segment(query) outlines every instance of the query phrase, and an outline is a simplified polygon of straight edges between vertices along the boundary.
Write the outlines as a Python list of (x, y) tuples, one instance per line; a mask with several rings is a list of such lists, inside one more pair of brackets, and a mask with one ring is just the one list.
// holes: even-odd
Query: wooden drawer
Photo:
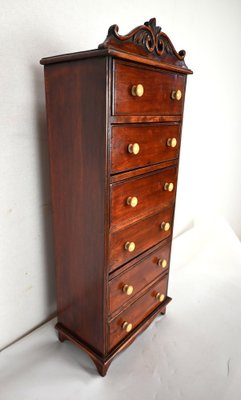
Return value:
[(143, 319), (147, 317), (154, 309), (160, 305), (160, 300), (156, 299), (157, 294), (163, 295), (163, 302), (166, 298), (167, 290), (168, 276), (165, 276), (164, 278), (154, 285), (141, 297), (137, 300), (121, 314), (111, 321), (109, 326), (110, 332), (109, 349), (112, 349), (116, 344), (127, 336), (129, 332), (122, 328), (124, 323), (132, 324), (132, 330), (137, 327), (137, 325), (141, 323)]
[[(111, 271), (145, 251), (169, 236), (172, 230), (173, 212), (173, 206), (163, 210), (159, 213), (151, 216), (129, 226), (128, 227), (118, 231), (110, 233), (109, 263), (109, 270)], [(135, 249), (131, 251), (128, 250), (127, 245), (133, 243), (135, 244)], [(170, 229), (164, 230), (162, 225), (164, 222), (170, 224)]]
[(177, 166), (157, 171), (150, 174), (129, 179), (125, 182), (122, 182), (111, 185), (111, 224), (112, 230), (120, 229), (121, 227), (125, 226), (131, 222), (138, 220), (173, 204), (176, 192), (177, 172)]
[[(129, 63), (129, 64), (119, 61), (115, 61), (114, 66), (113, 110), (113, 115), (181, 115), (183, 111), (184, 94), (186, 77), (183, 75), (175, 73), (168, 73), (142, 66), (141, 68), (138, 65)], [(132, 87), (139, 84), (143, 85), (144, 91), (143, 95), (140, 97), (132, 95)], [(181, 90), (182, 96), (180, 100), (172, 99), (172, 91)]]
[[(112, 148), (111, 157), (111, 169), (112, 173), (115, 173), (158, 163), (175, 159), (179, 157), (180, 139), (180, 126), (177, 122), (176, 124), (162, 124), (148, 125), (140, 124), (139, 126), (135, 125), (130, 125), (112, 126), (112, 135), (111, 144)], [(139, 152), (135, 154), (129, 152), (129, 145), (137, 143), (139, 146)], [(176, 146), (172, 147), (167, 145), (168, 139), (176, 138)]]
[(127, 269), (122, 273), (110, 280), (109, 284), (110, 314), (120, 307), (124, 305), (134, 297), (149, 284), (163, 274), (169, 269), (170, 249), (171, 244), (169, 242), (158, 249)]

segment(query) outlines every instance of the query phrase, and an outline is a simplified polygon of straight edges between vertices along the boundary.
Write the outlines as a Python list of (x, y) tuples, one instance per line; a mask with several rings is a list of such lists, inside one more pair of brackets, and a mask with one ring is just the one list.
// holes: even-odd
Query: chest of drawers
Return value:
[(186, 78), (191, 72), (184, 63), (185, 51), (176, 52), (170, 40), (155, 23), (153, 19), (124, 36), (119, 35), (117, 25), (110, 27), (106, 40), (95, 50), (45, 58), (40, 61), (45, 67), (45, 82), (54, 230), (58, 319), (57, 328), (60, 341), (69, 340), (89, 354), (101, 375), (105, 375), (113, 358), (133, 341), (151, 322), (160, 313), (164, 314), (170, 299), (167, 292), (180, 145)]

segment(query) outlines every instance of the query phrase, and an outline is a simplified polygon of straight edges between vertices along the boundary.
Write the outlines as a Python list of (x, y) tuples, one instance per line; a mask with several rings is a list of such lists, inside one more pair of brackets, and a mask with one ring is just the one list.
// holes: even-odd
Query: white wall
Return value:
[(157, 22), (171, 38), (177, 50), (184, 48), (187, 52), (186, 61), (188, 66), (194, 70), (194, 75), (189, 77), (187, 89), (186, 101), (175, 230), (177, 235), (198, 219), (208, 220), (215, 213), (223, 214), (241, 239), (241, 214), (239, 210), (241, 202), (241, 172), (239, 154), (241, 148), (240, 75), (241, 55), (239, 41), (241, 34), (240, 16), (241, 4), (239, 0), (211, 0), (195, 1), (191, 0), (175, 1), (153, 0), (148, 2), (139, 0), (115, 2), (108, 0), (96, 1), (60, 0), (0, 0), (0, 27), (1, 58), (0, 79), (1, 96), (0, 123), (0, 329), (0, 349), (46, 319), (55, 311), (54, 274), (51, 222), (51, 215), (45, 115), (43, 69), (39, 64), (40, 57), (94, 48), (104, 40), (109, 26), (116, 23), (120, 26), (120, 33), (124, 34), (134, 27), (153, 17), (157, 17)]

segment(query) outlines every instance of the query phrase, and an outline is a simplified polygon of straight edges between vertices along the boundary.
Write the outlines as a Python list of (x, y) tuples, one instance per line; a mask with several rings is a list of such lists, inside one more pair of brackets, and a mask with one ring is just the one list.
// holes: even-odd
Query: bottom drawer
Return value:
[(113, 348), (117, 343), (123, 339), (139, 324), (158, 306), (166, 299), (167, 291), (168, 274), (161, 280), (160, 280), (154, 285), (141, 297), (137, 300), (129, 307), (110, 322), (109, 327), (110, 331), (109, 350)]

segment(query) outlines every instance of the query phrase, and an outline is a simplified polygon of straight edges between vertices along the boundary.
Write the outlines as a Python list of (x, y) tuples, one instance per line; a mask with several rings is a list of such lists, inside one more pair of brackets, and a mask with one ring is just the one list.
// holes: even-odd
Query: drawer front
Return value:
[(111, 225), (112, 229), (117, 229), (122, 227), (131, 222), (136, 221), (153, 213), (156, 212), (162, 208), (166, 208), (173, 204), (175, 198), (177, 177), (177, 167), (171, 167), (145, 176), (132, 178), (125, 182), (113, 184), (111, 188)]
[[(152, 287), (141, 297), (135, 302), (126, 310), (110, 322), (110, 332), (109, 349), (111, 349), (120, 341), (126, 337), (130, 333), (123, 328), (126, 327), (126, 323), (132, 325), (132, 327), (130, 325), (125, 329), (132, 328), (130, 332), (135, 328), (141, 323), (144, 318), (145, 318), (157, 307), (165, 300), (167, 293), (167, 285), (168, 279), (166, 275), (162, 280), (157, 283)], [(156, 298), (159, 293), (160, 297)]]
[[(150, 248), (164, 239), (170, 236), (172, 230), (173, 212), (173, 207), (163, 210), (159, 214), (155, 214), (150, 217), (146, 218), (119, 231), (110, 233), (109, 265), (109, 271), (113, 270), (135, 257), (139, 254)], [(163, 229), (165, 223), (170, 225), (168, 230)], [(164, 227), (167, 229), (167, 225)]]
[(165, 245), (160, 247), (160, 248), (129, 268), (119, 275), (112, 279), (109, 283), (110, 313), (111, 313), (124, 305), (148, 285), (163, 274), (168, 271), (169, 267), (170, 251), (170, 242)]
[[(119, 61), (116, 61), (114, 65), (114, 80), (113, 103), (113, 115), (181, 115), (183, 110), (185, 83), (186, 76), (174, 73), (166, 73), (156, 70), (129, 64), (129, 65)], [(140, 84), (144, 87), (144, 92), (141, 97), (132, 94), (134, 88), (132, 87)], [(182, 96), (180, 100), (173, 99), (172, 96), (177, 90), (181, 91)]]
[[(111, 155), (111, 167), (112, 173), (115, 173), (153, 164), (178, 158), (180, 145), (180, 124), (170, 125), (163, 125), (144, 125), (134, 126), (130, 125), (116, 126), (112, 126)], [(136, 144), (139, 146), (139, 150), (137, 154), (133, 154), (131, 145)], [(171, 148), (169, 139), (176, 139), (176, 145)]]

